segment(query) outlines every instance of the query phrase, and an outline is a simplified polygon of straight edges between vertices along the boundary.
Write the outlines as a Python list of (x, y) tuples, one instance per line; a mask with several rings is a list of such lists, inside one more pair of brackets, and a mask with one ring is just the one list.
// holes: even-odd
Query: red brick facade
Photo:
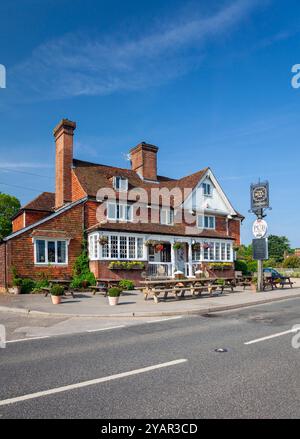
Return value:
[(73, 153), (73, 132), (76, 127), (76, 123), (63, 119), (54, 130), (55, 141), (56, 145), (56, 182), (55, 203), (55, 207), (58, 208), (62, 206), (66, 203), (72, 201), (72, 175)]
[[(175, 217), (174, 225), (164, 225), (156, 221), (152, 221), (151, 214), (154, 210), (159, 213), (158, 207), (165, 203), (160, 199), (153, 211), (147, 207), (148, 222), (113, 222), (106, 222), (106, 214), (99, 208), (100, 204), (96, 200), (97, 191), (101, 188), (114, 189), (115, 176), (120, 176), (127, 179), (129, 192), (131, 188), (142, 188), (149, 194), (153, 188), (186, 190), (192, 191), (210, 170), (205, 168), (191, 175), (176, 180), (157, 175), (157, 147), (143, 142), (130, 150), (131, 169), (124, 169), (90, 163), (73, 159), (73, 134), (76, 127), (75, 123), (64, 118), (54, 130), (56, 149), (56, 193), (44, 192), (21, 209), (12, 222), (14, 232), (18, 232), (0, 244), (0, 289), (12, 284), (11, 268), (15, 267), (19, 276), (37, 279), (44, 273), (50, 278), (71, 276), (75, 259), (81, 253), (83, 235), (97, 230), (149, 235), (166, 235), (174, 237), (172, 243), (176, 237), (189, 237), (190, 246), (192, 238), (211, 239), (222, 239), (240, 244), (240, 224), (243, 217), (232, 209), (232, 218), (228, 215), (215, 214), (216, 225), (215, 229), (199, 230), (196, 226), (196, 213), (189, 212), (194, 222), (189, 224), (184, 221), (177, 222)], [(70, 239), (68, 250), (68, 265), (43, 265), (34, 263), (34, 237), (55, 238), (55, 234)], [(90, 267), (97, 278), (131, 279), (138, 283), (144, 270), (112, 270), (108, 268), (109, 260), (90, 261)], [(175, 196), (170, 205), (175, 208), (181, 206), (182, 200), (176, 204)], [(230, 270), (219, 273), (222, 277), (232, 275)], [(30, 227), (28, 230), (21, 231), (25, 227)], [(130, 199), (129, 204), (137, 200)], [(121, 194), (116, 191), (117, 198)], [(147, 270), (147, 261), (144, 268)]]
[(157, 153), (158, 149), (156, 146), (147, 144), (144, 142), (131, 149), (130, 154), (132, 169), (145, 179), (153, 180), (157, 180)]
[[(12, 267), (16, 268), (18, 276), (38, 280), (43, 272), (50, 278), (62, 278), (72, 275), (72, 270), (76, 257), (80, 254), (81, 250), (83, 234), (83, 224), (82, 220), (83, 216), (84, 205), (81, 204), (50, 220), (45, 222), (39, 226), (11, 239), (0, 246), (0, 261), (3, 257), (4, 249), (6, 245), (7, 255), (7, 280), (9, 285), (11, 285), (12, 277)], [(44, 236), (52, 231), (59, 231), (62, 230), (70, 239), (68, 251), (69, 261), (68, 265), (45, 265), (34, 265), (34, 247), (32, 233), (36, 236)], [(4, 286), (4, 279), (1, 272), (0, 282), (0, 286)]]

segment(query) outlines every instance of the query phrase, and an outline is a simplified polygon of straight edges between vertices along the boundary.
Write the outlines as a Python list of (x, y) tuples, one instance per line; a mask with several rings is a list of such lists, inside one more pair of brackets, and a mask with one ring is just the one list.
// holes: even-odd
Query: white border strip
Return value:
[(180, 359), (147, 367), (138, 369), (109, 376), (83, 382), (65, 386), (51, 389), (21, 396), (7, 399), (0, 401), (0, 406), (3, 406), (28, 400), (51, 395), (71, 390), (77, 389), (110, 381), (151, 371), (158, 369), (177, 365), (189, 361), (186, 359)]

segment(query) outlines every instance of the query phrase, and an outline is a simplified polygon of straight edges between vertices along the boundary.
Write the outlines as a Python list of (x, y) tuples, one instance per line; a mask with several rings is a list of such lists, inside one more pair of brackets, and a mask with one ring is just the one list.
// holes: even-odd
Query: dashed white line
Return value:
[(109, 330), (120, 328), (124, 328), (126, 326), (124, 325), (120, 325), (118, 326), (106, 327), (97, 329), (89, 330), (85, 331), (89, 333), (90, 333)]
[(252, 340), (244, 343), (246, 345), (248, 345), (256, 343), (267, 340), (274, 338), (291, 333), (293, 333), (299, 331), (299, 328), (298, 330), (294, 328), (295, 329), (292, 329), (278, 333), (277, 333), (267, 336)]
[(145, 323), (149, 323), (162, 322), (172, 320), (180, 319), (184, 316), (175, 316), (177, 317), (163, 318), (164, 319), (150, 320)]
[(110, 381), (151, 371), (158, 369), (164, 368), (177, 365), (189, 361), (186, 359), (180, 359), (154, 365), (130, 371), (104, 377), (83, 382), (55, 388), (47, 390), (16, 397), (11, 398), (0, 401), (0, 406), (3, 406), (24, 401), (41, 397), (55, 394), (67, 391), (77, 389)]

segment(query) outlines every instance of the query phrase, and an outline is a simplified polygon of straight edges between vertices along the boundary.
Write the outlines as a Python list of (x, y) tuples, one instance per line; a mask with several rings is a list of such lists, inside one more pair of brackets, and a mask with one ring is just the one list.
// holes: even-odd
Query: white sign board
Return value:
[(268, 226), (265, 220), (261, 219), (258, 219), (254, 221), (252, 229), (254, 237), (257, 238), (264, 238), (266, 235), (268, 230)]

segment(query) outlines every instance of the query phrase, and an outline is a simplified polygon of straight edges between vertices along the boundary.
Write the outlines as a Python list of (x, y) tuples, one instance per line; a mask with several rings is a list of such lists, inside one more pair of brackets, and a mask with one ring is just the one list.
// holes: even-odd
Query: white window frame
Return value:
[[(56, 238), (50, 238), (38, 237), (34, 239), (34, 265), (43, 266), (54, 265), (63, 266), (67, 266), (68, 264), (68, 251), (69, 241), (68, 239)], [(38, 262), (37, 259), (37, 241), (45, 241), (45, 262)], [(64, 262), (59, 262), (57, 261), (58, 257), (58, 242), (65, 242), (66, 246), (66, 261)], [(48, 262), (48, 242), (54, 242), (55, 244), (55, 262)]]
[[(206, 197), (212, 197), (212, 184), (208, 182), (203, 182), (202, 185), (203, 195)], [(207, 190), (209, 187), (209, 193)]]
[[(145, 247), (144, 243), (145, 241), (145, 237), (140, 235), (134, 235), (129, 233), (111, 232), (104, 235), (108, 237), (108, 256), (103, 256), (103, 250), (104, 246), (99, 243), (99, 233), (94, 233), (90, 235), (88, 239), (89, 245), (89, 256), (90, 260), (109, 260), (132, 261), (146, 261), (147, 259)], [(117, 250), (118, 256), (114, 257), (111, 257), (111, 237), (117, 237)], [(126, 237), (126, 258), (122, 258), (120, 252), (120, 242), (121, 238)], [(129, 238), (135, 238), (135, 246), (134, 257), (129, 257)], [(94, 242), (97, 242), (97, 255), (95, 252)], [(142, 240), (140, 249), (138, 247), (138, 240)], [(139, 256), (139, 250), (141, 250), (141, 254)]]
[[(197, 251), (192, 251), (192, 263), (203, 262), (233, 262), (233, 243), (231, 242), (220, 240), (205, 239), (204, 241), (196, 241), (201, 245), (201, 249)], [(213, 248), (204, 249), (203, 244), (206, 243), (213, 245)], [(222, 258), (222, 245), (225, 251), (224, 258)], [(195, 259), (196, 253), (200, 258)], [(218, 252), (217, 250), (218, 247)], [(206, 258), (205, 256), (206, 253)]]
[[(210, 230), (215, 230), (216, 228), (216, 217), (212, 215), (198, 215), (197, 218), (197, 227), (201, 229)], [(213, 225), (211, 228), (210, 224), (210, 220), (213, 219)], [(207, 220), (207, 227), (205, 224), (206, 218)]]
[(116, 191), (123, 192), (127, 192), (128, 190), (128, 179), (124, 177), (120, 176), (117, 176), (113, 177), (113, 186)]
[[(106, 215), (108, 220), (116, 221), (131, 222), (132, 222), (133, 218), (133, 210), (132, 205), (125, 203), (112, 202), (108, 202), (107, 205), (107, 215)], [(114, 206), (114, 213), (115, 213), (114, 217), (111, 217), (109, 212), (110, 208), (110, 206)], [(126, 213), (129, 206), (129, 218), (126, 218)], [(118, 218), (117, 212), (119, 208), (119, 216)], [(120, 211), (122, 211), (122, 215), (120, 217)]]
[(174, 225), (174, 210), (170, 208), (165, 208), (161, 207), (160, 210), (160, 224), (165, 225)]

